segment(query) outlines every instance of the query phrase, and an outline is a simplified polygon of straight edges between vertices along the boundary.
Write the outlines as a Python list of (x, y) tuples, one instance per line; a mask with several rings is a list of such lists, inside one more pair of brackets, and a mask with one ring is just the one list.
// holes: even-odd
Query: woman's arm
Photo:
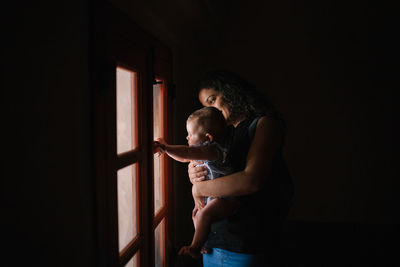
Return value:
[(266, 117), (262, 117), (257, 124), (256, 131), (246, 159), (246, 166), (244, 170), (221, 178), (200, 182), (196, 182), (196, 179), (202, 179), (202, 174), (199, 167), (195, 170), (189, 173), (193, 186), (192, 190), (194, 198), (206, 196), (216, 197), (235, 196), (246, 195), (259, 191), (265, 183), (272, 166), (273, 160), (282, 142), (282, 135), (280, 125), (276, 120)]

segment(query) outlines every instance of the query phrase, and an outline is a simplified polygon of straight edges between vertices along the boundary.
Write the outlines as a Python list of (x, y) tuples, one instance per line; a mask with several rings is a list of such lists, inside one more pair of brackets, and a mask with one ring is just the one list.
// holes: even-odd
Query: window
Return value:
[[(137, 98), (138, 80), (138, 73), (123, 67), (117, 65), (116, 70), (116, 126), (117, 148), (117, 158), (120, 159), (126, 154), (131, 153), (136, 154), (128, 166), (120, 165), (116, 168), (117, 176), (118, 236), (119, 253), (122, 257), (131, 246), (135, 245), (135, 240), (139, 243), (138, 233), (142, 232), (138, 228), (140, 215), (139, 214), (140, 209), (139, 204), (142, 200), (139, 197), (139, 180), (141, 177), (140, 169), (142, 167), (139, 161), (140, 157), (139, 152), (134, 150), (137, 146), (138, 126), (137, 120), (138, 108)], [(141, 245), (137, 244), (137, 250)], [(138, 266), (136, 261), (134, 266)]]
[[(162, 137), (168, 141), (171, 137), (171, 124), (170, 99), (168, 95), (168, 83), (171, 79), (171, 55), (169, 50), (137, 28), (125, 17), (111, 8), (107, 10), (108, 16), (103, 20), (105, 41), (100, 47), (104, 48), (103, 52), (98, 51), (93, 60), (95, 66), (93, 83), (95, 90), (95, 134), (97, 199), (99, 248), (98, 253), (100, 265), (109, 266), (144, 266), (169, 267), (168, 263), (172, 236), (172, 184), (171, 161), (168, 157), (153, 155), (152, 142), (154, 138)], [(103, 42), (100, 37), (97, 42)]]
[[(156, 267), (160, 267), (164, 266), (165, 258), (165, 222), (166, 210), (165, 201), (166, 203), (165, 194), (166, 190), (165, 186), (166, 176), (167, 175), (165, 166), (166, 162), (166, 156), (164, 155), (153, 155), (154, 193), (154, 225), (155, 227), (154, 232), (155, 236), (154, 243), (155, 251), (154, 258)], [(165, 138), (166, 133), (165, 124), (166, 119), (165, 114), (165, 80), (157, 78), (153, 86), (153, 139), (160, 138)]]
[[(153, 86), (153, 140), (160, 137), (165, 138), (164, 119), (163, 105), (164, 101), (164, 87), (165, 81), (158, 78)], [(164, 183), (163, 185), (164, 177), (164, 165), (165, 155), (159, 155), (161, 156), (154, 155), (153, 159), (154, 163), (153, 174), (154, 172), (154, 213), (155, 215), (163, 208), (164, 204)]]

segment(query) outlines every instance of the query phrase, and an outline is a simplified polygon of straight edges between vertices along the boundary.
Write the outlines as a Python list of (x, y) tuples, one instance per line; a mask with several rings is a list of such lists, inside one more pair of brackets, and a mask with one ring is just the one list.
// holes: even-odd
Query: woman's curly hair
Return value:
[(206, 88), (210, 88), (215, 90), (221, 92), (224, 101), (228, 106), (230, 114), (229, 121), (235, 121), (241, 118), (249, 118), (267, 115), (277, 119), (281, 119), (280, 114), (275, 109), (273, 105), (268, 102), (264, 96), (259, 93), (253, 85), (235, 73), (225, 70), (218, 70), (216, 71), (207, 72), (198, 84), (198, 91)]

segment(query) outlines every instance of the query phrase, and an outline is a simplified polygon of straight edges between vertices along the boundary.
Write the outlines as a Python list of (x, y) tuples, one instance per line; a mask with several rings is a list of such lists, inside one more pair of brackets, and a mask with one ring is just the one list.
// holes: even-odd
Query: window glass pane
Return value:
[(154, 210), (155, 214), (157, 213), (159, 209), (163, 206), (163, 169), (164, 162), (163, 162), (165, 155), (160, 155), (154, 154), (153, 159), (154, 157)]
[(153, 118), (154, 134), (154, 138), (163, 137), (163, 122), (162, 118), (163, 100), (162, 96), (163, 90), (163, 83), (165, 83), (161, 80), (157, 80), (157, 82), (163, 82), (153, 85), (153, 112), (154, 116)]
[(117, 90), (116, 94), (117, 100), (117, 146), (117, 154), (134, 149), (137, 146), (136, 141), (136, 110), (135, 112), (136, 106), (136, 93), (137, 77), (137, 73), (126, 69), (121, 67), (117, 67), (116, 74), (116, 86)]
[(117, 174), (118, 190), (118, 221), (119, 243), (119, 251), (121, 252), (126, 246), (130, 242), (136, 237), (137, 233), (137, 199), (136, 201), (137, 193), (137, 168), (136, 164), (134, 164), (119, 170)]
[(133, 257), (125, 266), (126, 267), (137, 267), (138, 265), (138, 260), (139, 250)]
[[(164, 81), (160, 80), (156, 80), (163, 83), (153, 85), (153, 119), (154, 139), (161, 137), (164, 137), (164, 132), (163, 107), (164, 109), (163, 100), (163, 91)], [(164, 204), (164, 191), (163, 177), (164, 173), (164, 155), (159, 156), (154, 154), (154, 209), (155, 215)]]
[(155, 231), (155, 265), (156, 267), (160, 267), (164, 266), (165, 246), (165, 219), (163, 219), (156, 228)]

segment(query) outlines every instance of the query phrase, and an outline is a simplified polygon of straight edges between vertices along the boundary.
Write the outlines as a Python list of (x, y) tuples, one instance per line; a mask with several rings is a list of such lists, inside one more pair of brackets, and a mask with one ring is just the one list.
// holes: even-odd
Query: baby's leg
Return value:
[(188, 254), (194, 257), (199, 257), (200, 250), (207, 239), (210, 229), (212, 223), (227, 217), (235, 212), (238, 206), (237, 201), (217, 198), (212, 200), (202, 209), (197, 211), (193, 219), (195, 226), (195, 231), (193, 239), (191, 245), (181, 249), (179, 254)]

